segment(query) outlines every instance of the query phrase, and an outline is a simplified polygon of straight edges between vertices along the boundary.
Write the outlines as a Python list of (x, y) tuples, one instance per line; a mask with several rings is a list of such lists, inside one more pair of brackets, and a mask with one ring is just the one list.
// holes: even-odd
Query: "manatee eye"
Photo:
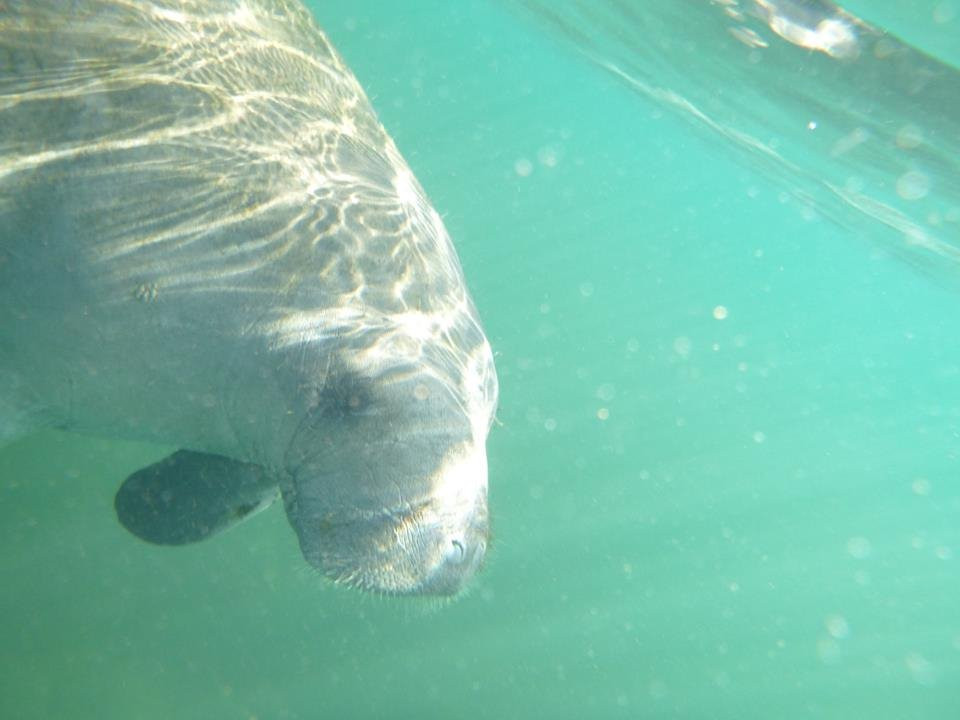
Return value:
[(451, 555), (450, 560), (455, 563), (459, 563), (463, 560), (465, 553), (464, 547), (460, 541), (456, 540), (452, 540), (451, 544), (453, 549)]
[(323, 386), (319, 390), (312, 414), (318, 418), (322, 417), (328, 419), (340, 418), (345, 420), (351, 418), (364, 416), (376, 411), (377, 401), (375, 394), (371, 389), (371, 380), (354, 374), (347, 373), (332, 378)]

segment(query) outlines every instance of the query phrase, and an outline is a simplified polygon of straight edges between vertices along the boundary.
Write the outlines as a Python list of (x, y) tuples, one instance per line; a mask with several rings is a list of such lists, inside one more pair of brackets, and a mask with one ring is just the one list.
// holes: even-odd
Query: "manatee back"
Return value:
[[(450, 356), (487, 346), (465, 288), (456, 255), (439, 218), (375, 116), (358, 83), (299, 1), (162, 0), (132, 4), (118, 0), (10, 0), (0, 4), (0, 372), (20, 375), (0, 390), (10, 409), (0, 409), (8, 420), (17, 412), (67, 426), (162, 440), (187, 417), (209, 415), (203, 404), (222, 395), (224, 358), (259, 357), (260, 367), (231, 366), (231, 386), (256, 384), (278, 364), (270, 352), (300, 353), (311, 371), (325, 366), (328, 344), (347, 341), (352, 352), (377, 344), (411, 308), (421, 335), (414, 348), (385, 347), (416, 359), (432, 353), (437, 366), (448, 366)], [(169, 408), (170, 387), (199, 399), (193, 407)]]

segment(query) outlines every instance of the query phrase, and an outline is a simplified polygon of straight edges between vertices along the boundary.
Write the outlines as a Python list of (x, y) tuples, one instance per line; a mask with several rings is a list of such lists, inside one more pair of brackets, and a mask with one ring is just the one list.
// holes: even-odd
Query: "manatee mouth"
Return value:
[(437, 511), (435, 503), (427, 502), (397, 510), (363, 511), (314, 514), (302, 508), (287, 509), (297, 533), (305, 559), (336, 584), (384, 595), (426, 595), (451, 597), (458, 594), (484, 563), (488, 539), (488, 525), (485, 507), (473, 515), (464, 526), (453, 529)]
[(379, 379), (343, 377), (326, 383), (317, 404), (294, 435), (284, 459), (285, 479), (280, 480), (288, 517), (297, 534), (305, 560), (339, 584), (388, 595), (455, 595), (482, 564), (488, 539), (487, 468), (483, 432), (475, 428), (460, 400), (447, 386), (427, 373), (396, 370)]

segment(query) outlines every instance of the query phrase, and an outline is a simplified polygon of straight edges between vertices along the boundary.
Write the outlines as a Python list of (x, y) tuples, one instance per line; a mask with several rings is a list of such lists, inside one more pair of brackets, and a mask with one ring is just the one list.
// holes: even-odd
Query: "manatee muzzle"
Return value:
[(283, 489), (284, 502), (290, 523), (296, 531), (303, 554), (307, 561), (337, 583), (384, 594), (449, 596), (457, 594), (483, 564), (489, 536), (486, 484), (486, 458), (482, 447), (477, 451), (471, 443), (458, 445), (427, 479), (428, 492), (418, 500), (399, 502), (395, 507), (347, 508), (341, 505), (331, 506), (322, 492), (324, 481), (308, 474), (297, 474)]

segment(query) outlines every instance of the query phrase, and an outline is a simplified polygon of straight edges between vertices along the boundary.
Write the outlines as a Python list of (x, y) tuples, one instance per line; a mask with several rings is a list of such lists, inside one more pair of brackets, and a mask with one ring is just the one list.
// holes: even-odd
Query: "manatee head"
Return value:
[(432, 363), (420, 345), (417, 360), (378, 357), (376, 349), (344, 354), (346, 360), (325, 373), (287, 451), (283, 494), (285, 507), (306, 560), (338, 583), (384, 594), (411, 595), (455, 595), (482, 564), (488, 542), (487, 469), (485, 442), (494, 410), (497, 390), (491, 351), (481, 334), (471, 353), (444, 352)]
[(339, 583), (385, 594), (455, 595), (483, 562), (488, 539), (486, 439), (497, 400), (497, 383), (491, 350), (466, 287), (459, 261), (443, 223), (394, 145), (371, 117), (364, 130), (344, 131), (325, 153), (337, 179), (317, 191), (324, 212), (301, 265), (282, 263), (284, 305), (267, 309), (263, 326), (273, 349), (292, 357), (297, 382), (288, 406), (295, 409), (297, 427), (273, 449), (287, 448), (280, 474), (285, 507), (306, 560)]

